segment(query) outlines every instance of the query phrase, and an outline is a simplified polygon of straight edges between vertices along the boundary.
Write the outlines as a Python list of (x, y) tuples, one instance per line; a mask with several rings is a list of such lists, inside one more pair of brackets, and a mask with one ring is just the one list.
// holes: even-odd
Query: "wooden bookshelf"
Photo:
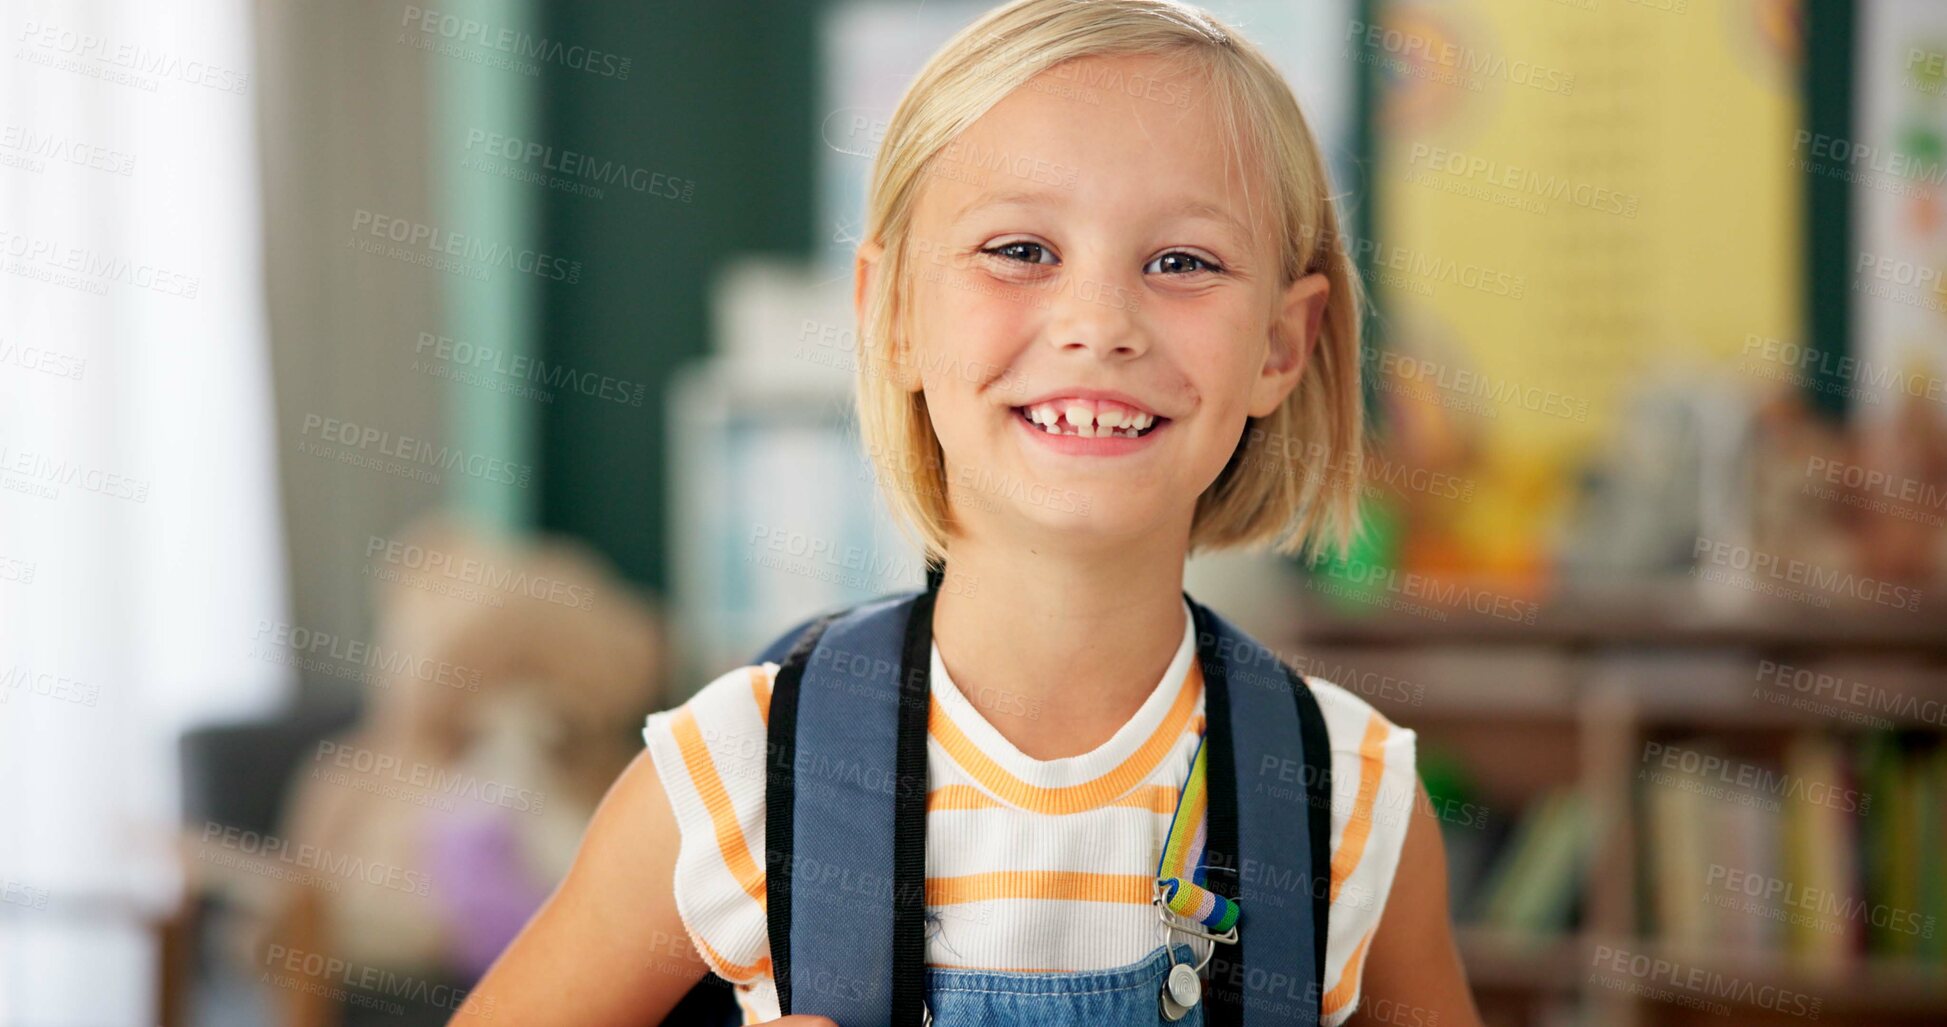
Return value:
[[(1947, 585), (1926, 589), (1921, 611), (1847, 604), (1821, 608), (1774, 600), (1726, 602), (1723, 591), (1680, 580), (1581, 588), (1530, 598), (1539, 606), (1532, 625), (1453, 609), (1442, 616), (1355, 605), (1296, 588), (1297, 629), (1284, 638), (1259, 636), (1327, 678), (1343, 668), (1354, 692), (1468, 768), (1489, 808), (1508, 815), (1558, 784), (1578, 788), (1597, 826), (1580, 898), (1583, 926), (1568, 937), (1516, 937), (1462, 923), (1458, 940), (1485, 1017), (1496, 1025), (1587, 1024), (1614, 1027), (1678, 1024), (1870, 1023), (1892, 1025), (1947, 1022), (1947, 964), (1860, 957), (1817, 962), (1770, 950), (1687, 950), (1641, 935), (1638, 856), (1642, 826), (1633, 786), (1646, 740), (1675, 733), (1748, 745), (1807, 731), (1845, 735), (1883, 725), (1940, 733), (1944, 727), (1879, 712), (1873, 722), (1761, 700), (1752, 695), (1765, 661), (1871, 681), (1947, 705)], [(1703, 1010), (1658, 995), (1602, 983), (1593, 956), (1601, 945), (1819, 997), (1823, 1004), (1816, 1020), (1738, 1001)], [(1359, 687), (1359, 680), (1392, 682), (1384, 687)]]

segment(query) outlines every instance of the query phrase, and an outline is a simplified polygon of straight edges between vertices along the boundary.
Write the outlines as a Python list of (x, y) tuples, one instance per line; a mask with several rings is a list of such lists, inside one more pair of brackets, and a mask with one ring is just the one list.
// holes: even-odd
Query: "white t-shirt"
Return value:
[[(1102, 745), (1082, 755), (1043, 761), (1021, 754), (958, 690), (933, 647), (928, 743), (926, 949), (928, 966), (1001, 970), (1084, 971), (1122, 966), (1143, 959), (1164, 940), (1151, 900), (1159, 857), (1204, 721), (1203, 682), (1187, 605), (1184, 636), (1168, 669), (1133, 716)], [(770, 964), (765, 899), (765, 757), (770, 693), (776, 663), (726, 672), (680, 706), (648, 716), (643, 734), (676, 815), (681, 837), (673, 885), (678, 908), (691, 939), (715, 973), (733, 983), (747, 1024), (779, 1017)], [(1356, 1006), (1363, 961), (1386, 902), (1415, 800), (1415, 733), (1394, 725), (1339, 685), (1308, 677), (1324, 716), (1332, 750), (1331, 886), (1324, 1023), (1340, 1024)], [(995, 696), (1010, 717), (1038, 715), (1025, 699)], [(1193, 945), (1200, 960), (1211, 943), (1179, 933), (1171, 941)]]

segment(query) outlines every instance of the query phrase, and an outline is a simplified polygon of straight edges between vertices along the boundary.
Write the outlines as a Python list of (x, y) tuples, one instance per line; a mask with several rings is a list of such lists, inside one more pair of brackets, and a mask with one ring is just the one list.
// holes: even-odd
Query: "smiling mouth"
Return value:
[(1075, 399), (1050, 401), (1012, 408), (1016, 416), (1045, 434), (1089, 438), (1141, 438), (1170, 422), (1168, 418), (1113, 402)]

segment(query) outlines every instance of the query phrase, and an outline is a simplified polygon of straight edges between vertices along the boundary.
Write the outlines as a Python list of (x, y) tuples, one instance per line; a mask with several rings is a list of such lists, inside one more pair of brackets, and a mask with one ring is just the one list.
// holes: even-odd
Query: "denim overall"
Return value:
[[(1205, 690), (1206, 732), (1191, 780), (1208, 791), (1190, 824), (1207, 828), (1186, 862), (1176, 823), (1189, 807), (1180, 803), (1164, 858), (1178, 877), (1159, 882), (1155, 945), (1143, 959), (1118, 967), (1076, 973), (927, 968), (924, 935), (926, 752), (932, 610), (942, 576), (935, 566), (925, 591), (890, 597), (808, 622), (772, 644), (758, 660), (778, 663), (768, 716), (765, 855), (771, 961), (781, 1012), (825, 1015), (844, 1027), (973, 1027), (1154, 1024), (1223, 1027), (1318, 1023), (1324, 970), (1329, 860), (1329, 744), (1315, 699), (1301, 678), (1263, 647), (1189, 597)], [(701, 985), (680, 1009), (705, 1008), (710, 1001)], [(1288, 787), (1293, 760), (1306, 771), (1301, 787)]]
[[(1169, 955), (1159, 943), (1151, 955), (1140, 961), (1111, 969), (1066, 973), (1008, 972), (929, 968), (926, 1004), (936, 1027), (1012, 1027), (1031, 1023), (1040, 1027), (1098, 1027), (1102, 1025), (1169, 1025), (1159, 1010), (1159, 997), (1169, 970)], [(1180, 1027), (1204, 1027), (1204, 1004), (1198, 1001), (1176, 1025)], [(1190, 945), (1173, 941), (1175, 961), (1194, 966), (1198, 958)]]

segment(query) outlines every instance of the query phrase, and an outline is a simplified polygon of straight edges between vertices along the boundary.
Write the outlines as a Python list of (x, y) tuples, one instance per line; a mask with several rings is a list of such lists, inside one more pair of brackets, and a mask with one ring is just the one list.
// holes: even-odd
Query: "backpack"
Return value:
[[(926, 750), (932, 610), (942, 576), (933, 568), (925, 590), (894, 595), (807, 621), (769, 644), (755, 662), (778, 662), (768, 720), (765, 863), (771, 960), (782, 1015), (815, 1012), (848, 1027), (921, 1025), (926, 985), (924, 933)], [(1187, 595), (1204, 680), (1208, 761), (1206, 886), (1242, 909), (1234, 944), (1214, 946), (1203, 996), (1206, 1023), (1215, 1027), (1318, 1023), (1321, 1014), (1330, 888), (1330, 757), (1324, 718), (1307, 682), (1274, 654)], [(667, 1023), (736, 1024), (742, 1019), (727, 983), (711, 972), (673, 1010)]]

